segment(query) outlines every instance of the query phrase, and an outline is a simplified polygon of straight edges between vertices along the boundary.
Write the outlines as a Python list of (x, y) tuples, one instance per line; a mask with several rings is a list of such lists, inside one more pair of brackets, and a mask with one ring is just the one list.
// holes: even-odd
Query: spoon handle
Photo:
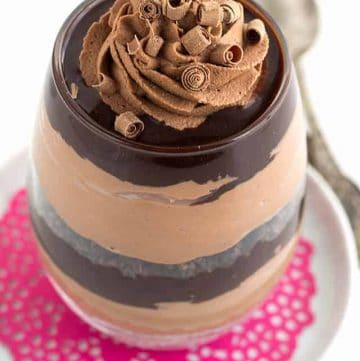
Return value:
[(358, 250), (358, 254), (360, 254), (360, 190), (350, 179), (344, 176), (331, 153), (320, 129), (307, 91), (302, 68), (299, 61), (295, 61), (295, 65), (299, 81), (300, 89), (309, 126), (308, 138), (309, 160), (310, 162), (328, 182), (335, 192), (343, 205), (348, 216), (354, 232)]

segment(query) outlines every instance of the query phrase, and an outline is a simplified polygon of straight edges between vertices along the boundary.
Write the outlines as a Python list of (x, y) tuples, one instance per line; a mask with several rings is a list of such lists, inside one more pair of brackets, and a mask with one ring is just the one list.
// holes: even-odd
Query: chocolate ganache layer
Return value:
[(71, 306), (80, 315), (86, 319), (90, 318), (103, 329), (114, 330), (113, 334), (118, 334), (124, 330), (144, 334), (174, 335), (184, 334), (207, 330), (219, 331), (224, 328), (228, 329), (228, 325), (238, 319), (262, 300), (268, 294), (285, 270), (295, 250), (298, 238), (297, 233), (273, 258), (236, 288), (220, 296), (201, 303), (175, 302), (158, 304), (156, 308), (148, 308), (125, 305), (100, 296), (84, 287), (61, 271), (41, 247), (39, 246), (41, 256), (45, 267), (55, 286)]
[[(45, 94), (45, 106), (51, 125), (80, 156), (88, 159), (99, 167), (123, 180), (141, 185), (166, 186), (189, 180), (199, 183), (204, 183), (228, 176), (235, 178), (234, 182), (218, 192), (215, 198), (237, 184), (250, 178), (272, 161), (272, 152), (287, 130), (296, 106), (297, 94), (286, 51), (282, 46), (283, 39), (278, 37), (279, 31), (270, 22), (269, 18), (250, 2), (244, 2), (246, 19), (261, 18), (267, 26), (270, 45), (269, 53), (263, 64), (262, 76), (251, 102), (243, 107), (232, 107), (210, 115), (206, 121), (197, 128), (180, 131), (166, 126), (147, 115), (141, 116), (146, 128), (135, 142), (122, 137), (113, 132), (114, 114), (108, 106), (104, 104), (96, 89), (84, 85), (77, 60), (82, 49), (82, 40), (91, 24), (110, 8), (112, 1), (93, 1), (91, 7), (83, 6), (75, 11), (68, 21), (67, 26), (76, 20), (76, 32), (66, 31), (58, 38), (55, 49), (54, 63), (49, 77)], [(64, 83), (70, 88), (74, 82), (79, 87), (76, 101), (72, 99), (69, 91), (63, 87)], [(240, 135), (244, 130), (248, 134)], [(239, 141), (232, 140), (240, 136)]]
[(158, 265), (110, 253), (90, 240), (85, 239), (69, 229), (47, 202), (35, 180), (30, 192), (31, 204), (31, 215), (36, 235), (44, 250), (61, 270), (84, 287), (97, 294), (113, 301), (132, 306), (156, 308), (156, 304), (170, 302), (186, 302), (197, 303), (206, 301), (234, 289), (271, 259), (274, 255), (292, 239), (298, 230), (302, 211), (301, 201), (305, 189), (301, 188), (292, 202), (270, 220), (239, 241), (237, 245), (223, 253), (209, 257), (205, 257), (186, 264), (174, 265)]

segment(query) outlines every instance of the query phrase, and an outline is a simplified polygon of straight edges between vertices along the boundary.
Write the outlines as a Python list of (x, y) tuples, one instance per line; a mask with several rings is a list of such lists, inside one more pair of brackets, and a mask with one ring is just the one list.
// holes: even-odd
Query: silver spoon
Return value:
[(307, 91), (300, 60), (303, 54), (314, 44), (319, 28), (319, 18), (318, 9), (314, 0), (257, 0), (262, 6), (268, 10), (277, 21), (284, 32), (289, 44), (289, 48), (292, 55), (297, 73), (306, 115), (308, 120), (309, 128), (308, 136), (309, 158), (310, 163), (320, 172), (329, 183), (339, 198), (347, 213), (353, 229), (357, 243), (358, 251), (360, 250), (360, 189), (349, 179), (343, 175), (332, 154), (326, 142), (318, 125), (314, 110)]

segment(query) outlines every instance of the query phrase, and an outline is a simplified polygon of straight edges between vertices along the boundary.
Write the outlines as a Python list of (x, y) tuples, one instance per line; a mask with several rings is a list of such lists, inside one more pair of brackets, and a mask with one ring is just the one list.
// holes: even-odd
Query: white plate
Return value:
[[(312, 168), (308, 170), (308, 183), (307, 200), (305, 210), (304, 236), (312, 241), (315, 247), (315, 253), (313, 258), (312, 267), (317, 283), (318, 291), (313, 300), (313, 308), (315, 315), (315, 323), (306, 330), (300, 338), (297, 351), (293, 358), (293, 361), (340, 360), (336, 353), (340, 354), (342, 350), (338, 343), (351, 338), (345, 326), (349, 324), (355, 312), (355, 299), (358, 292), (358, 287), (356, 283), (358, 276), (356, 254), (354, 238), (346, 216), (338, 200), (327, 184)], [(24, 185), (27, 169), (27, 160), (25, 150), (0, 170), (0, 214), (4, 211), (10, 197), (15, 191)], [(347, 361), (360, 359), (350, 356), (340, 358)], [(2, 354), (0, 349), (1, 361), (7, 361)]]

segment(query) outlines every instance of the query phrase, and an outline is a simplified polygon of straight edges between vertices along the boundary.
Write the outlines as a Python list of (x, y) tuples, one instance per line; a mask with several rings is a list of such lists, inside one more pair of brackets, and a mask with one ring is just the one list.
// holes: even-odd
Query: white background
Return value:
[[(25, 0), (13, 1), (2, 3), (0, 26), (0, 110), (0, 166), (30, 142), (32, 128), (41, 94), (43, 81), (50, 59), (53, 43), (57, 32), (63, 21), (73, 8), (78, 4), (80, 0)], [(318, 117), (327, 139), (341, 167), (360, 185), (360, 113), (357, 109), (360, 105), (360, 56), (358, 35), (360, 35), (360, 4), (357, 0), (325, 1), (319, 1), (322, 19), (321, 31), (315, 47), (308, 53), (304, 60), (308, 84)], [(349, 355), (340, 359), (347, 361), (360, 361), (359, 347), (353, 342), (354, 349), (343, 350)], [(359, 320), (354, 320), (354, 341), (360, 333)]]

